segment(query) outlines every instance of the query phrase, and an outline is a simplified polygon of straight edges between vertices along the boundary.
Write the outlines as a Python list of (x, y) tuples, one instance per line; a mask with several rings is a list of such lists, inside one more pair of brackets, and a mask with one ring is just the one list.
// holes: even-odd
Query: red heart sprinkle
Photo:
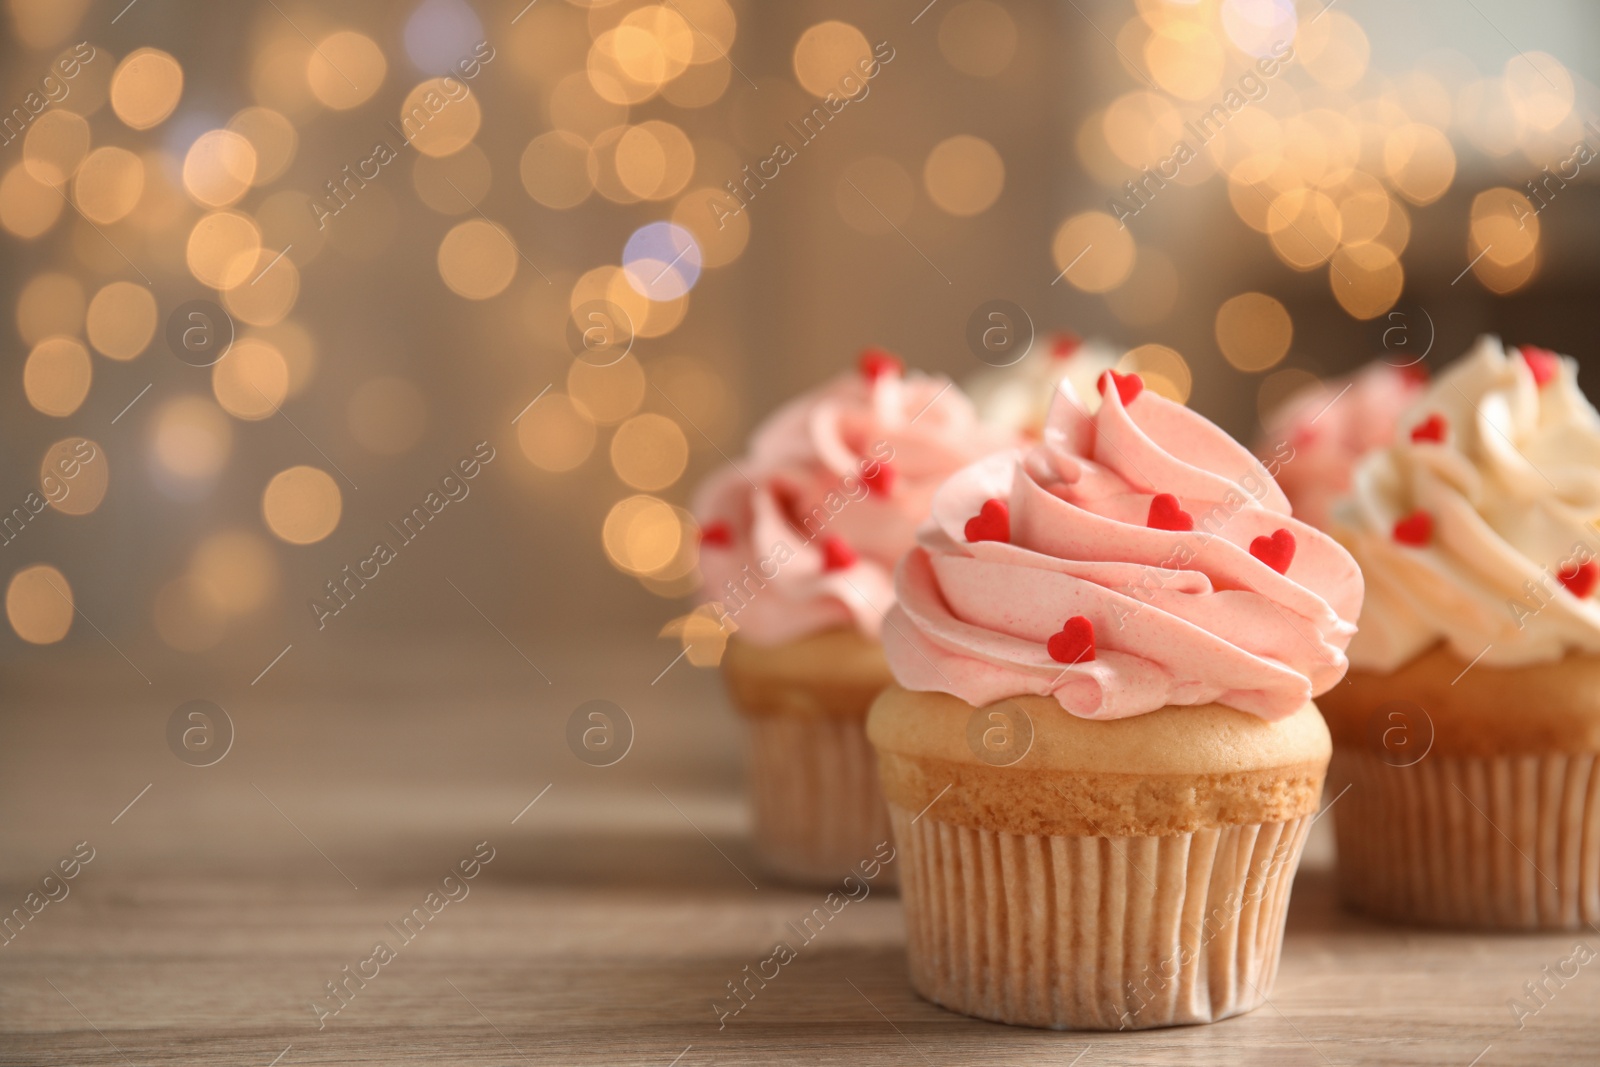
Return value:
[(1124, 407), (1128, 406), (1143, 391), (1144, 385), (1141, 377), (1136, 372), (1124, 375), (1111, 370), (1106, 370), (1097, 381), (1097, 388), (1103, 396), (1106, 391), (1107, 380), (1114, 382)]
[(703, 526), (700, 531), (700, 541), (702, 545), (725, 547), (731, 544), (733, 539), (732, 527), (726, 521), (714, 521)]
[(1425, 511), (1418, 509), (1396, 522), (1393, 531), (1394, 539), (1400, 543), (1419, 547), (1428, 545), (1433, 536), (1434, 524), (1433, 516)]
[(896, 470), (886, 462), (878, 462), (862, 470), (861, 478), (868, 488), (869, 493), (888, 496), (894, 485), (896, 477)]
[(1249, 548), (1250, 554), (1280, 574), (1285, 574), (1293, 559), (1296, 549), (1296, 539), (1291, 531), (1284, 528), (1276, 529), (1271, 536), (1259, 536), (1253, 539)]
[(823, 568), (825, 572), (848, 569), (857, 563), (858, 556), (848, 543), (839, 537), (830, 537), (822, 540)]
[(1424, 421), (1413, 428), (1410, 435), (1412, 442), (1416, 443), (1426, 441), (1437, 443), (1443, 443), (1448, 425), (1444, 417), (1436, 412), (1428, 416)]
[(1047, 650), (1052, 659), (1059, 663), (1070, 664), (1094, 661), (1096, 654), (1094, 627), (1090, 620), (1083, 616), (1074, 616), (1064, 623), (1061, 631), (1050, 636), (1047, 642)]
[(1525, 344), (1518, 351), (1528, 366), (1537, 386), (1543, 386), (1556, 377), (1560, 363), (1559, 357), (1554, 351)]
[(904, 363), (897, 357), (881, 347), (870, 347), (862, 351), (858, 359), (858, 371), (870, 381), (874, 382), (884, 374), (892, 373), (898, 376), (903, 373)]
[(1077, 335), (1069, 333), (1059, 333), (1054, 338), (1051, 353), (1054, 358), (1061, 359), (1069, 358), (1079, 350), (1083, 342)]
[(1430, 380), (1430, 372), (1427, 366), (1419, 362), (1398, 368), (1403, 378), (1413, 386), (1423, 386)]
[(1559, 581), (1571, 594), (1579, 599), (1587, 599), (1600, 579), (1600, 565), (1590, 559), (1569, 569), (1564, 567), (1557, 575)]
[(1009, 510), (1007, 503), (999, 499), (989, 499), (984, 502), (978, 514), (966, 522), (964, 529), (967, 542), (993, 541), (1009, 543), (1010, 533)]
[(1147, 519), (1147, 526), (1156, 529), (1181, 532), (1194, 530), (1193, 516), (1180, 508), (1178, 498), (1172, 494), (1162, 493), (1152, 497)]

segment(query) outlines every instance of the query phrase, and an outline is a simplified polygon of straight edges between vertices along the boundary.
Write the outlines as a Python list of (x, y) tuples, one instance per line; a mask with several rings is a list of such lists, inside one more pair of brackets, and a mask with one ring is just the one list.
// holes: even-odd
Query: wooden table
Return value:
[[(0, 952), (0, 1064), (642, 1064), (774, 1063), (907, 1064), (1480, 1064), (1600, 1062), (1600, 964), (1586, 967), (1519, 1031), (1508, 1005), (1543, 969), (1569, 956), (1578, 937), (1463, 935), (1385, 927), (1342, 913), (1335, 902), (1323, 825), (1295, 890), (1280, 974), (1269, 1007), (1218, 1025), (1129, 1034), (1055, 1034), (977, 1022), (921, 1002), (908, 987), (898, 899), (880, 891), (843, 912), (743, 1013), (719, 1030), (711, 1005), (745, 966), (767, 956), (785, 921), (810, 911), (821, 895), (769, 881), (750, 854), (740, 787), (740, 736), (714, 674), (681, 663), (650, 684), (675, 651), (665, 643), (619, 641), (610, 655), (517, 639), (518, 647), (552, 677), (547, 684), (505, 645), (340, 648), (287, 660), (257, 686), (179, 671), (142, 683), (121, 660), (76, 648), (8, 673), (9, 704), (0, 718), (0, 908), (12, 909), (77, 842), (90, 841), (95, 859)], [(609, 698), (627, 709), (637, 732), (629, 755), (611, 768), (585, 766), (565, 746), (566, 717), (581, 701)], [(227, 757), (211, 767), (186, 766), (168, 748), (164, 730), (174, 707), (199, 695), (219, 701), (236, 725)], [(390, 928), (485, 840), (495, 856), (405, 944)], [(321, 1025), (313, 1005), (346, 967), (364, 967), (379, 939), (401, 947)]]

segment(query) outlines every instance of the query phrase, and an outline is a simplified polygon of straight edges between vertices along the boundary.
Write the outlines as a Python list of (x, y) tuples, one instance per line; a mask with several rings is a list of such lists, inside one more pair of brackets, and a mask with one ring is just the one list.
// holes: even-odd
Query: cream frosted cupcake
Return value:
[(1092, 399), (1095, 395), (1095, 384), (1103, 373), (1116, 367), (1122, 353), (1105, 341), (1096, 339), (1085, 341), (1071, 333), (1058, 333), (1051, 338), (1044, 354), (1029, 353), (1017, 363), (1008, 366), (991, 368), (975, 374), (964, 383), (981, 420), (1011, 432), (1036, 439), (1041, 435), (1057, 385), (1063, 381), (1069, 382), (1080, 397)]
[(1600, 610), (1593, 595), (1600, 580), (1600, 417), (1577, 388), (1575, 362), (1539, 349), (1508, 350), (1488, 336), (1444, 372), (1407, 413), (1397, 442), (1359, 465), (1350, 497), (1335, 509), (1334, 530), (1364, 567), (1369, 594), (1350, 653), (1351, 676), (1322, 701), (1335, 741), (1333, 785), (1350, 789), (1336, 811), (1341, 889), (1348, 900), (1374, 914), (1411, 922), (1494, 928), (1575, 928), (1600, 921)]
[(1294, 394), (1266, 420), (1264, 432), (1255, 452), (1274, 475), (1298, 518), (1322, 530), (1328, 529), (1333, 503), (1349, 491), (1353, 469), (1368, 452), (1391, 445), (1403, 414), (1424, 391), (1428, 379), (1422, 364), (1399, 367), (1377, 360), (1348, 376), (1320, 381)]
[(892, 568), (910, 546), (935, 489), (953, 471), (1011, 441), (978, 423), (967, 398), (945, 378), (905, 373), (899, 359), (875, 349), (862, 354), (857, 372), (840, 376), (784, 406), (755, 431), (747, 456), (711, 477), (695, 496), (706, 596), (724, 631), (733, 631), (722, 666), (730, 693), (751, 727), (751, 774), (757, 846), (771, 870), (794, 879), (830, 882), (850, 870), (890, 836), (864, 720), (872, 700), (891, 680), (879, 640), (885, 613), (893, 603)]
[(1145, 389), (1137, 376), (1107, 376), (1114, 385), (1091, 416), (1068, 385), (1053, 406), (1041, 446), (980, 461), (946, 482), (897, 577), (898, 600), (884, 637), (897, 684), (876, 701), (868, 721), (895, 829), (913, 985), (924, 997), (953, 1010), (1003, 1022), (1058, 1028), (1119, 1029), (1215, 1021), (1261, 1004), (1275, 976), (1289, 889), (1322, 790), (1330, 739), (1311, 698), (1339, 680), (1363, 589), (1354, 561), (1334, 540), (1293, 519), (1281, 491), (1251, 454), (1202, 417)]

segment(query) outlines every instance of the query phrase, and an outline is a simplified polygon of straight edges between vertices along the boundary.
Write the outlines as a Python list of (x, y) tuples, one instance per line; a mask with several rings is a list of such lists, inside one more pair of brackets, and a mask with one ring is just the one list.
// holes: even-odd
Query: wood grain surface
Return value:
[[(1600, 949), (1600, 935), (1501, 936), (1387, 928), (1339, 910), (1323, 825), (1294, 892), (1281, 970), (1269, 1006), (1217, 1025), (1130, 1034), (1060, 1034), (999, 1026), (951, 1014), (918, 999), (908, 987), (899, 901), (886, 891), (850, 905), (738, 1015), (719, 1028), (713, 1002), (823, 895), (770, 881), (750, 853), (740, 782), (740, 732), (714, 674), (680, 663), (651, 683), (675, 651), (662, 642), (606, 652), (517, 645), (552, 677), (547, 684), (506, 646), (341, 649), (339, 656), (288, 658), (260, 683), (192, 678), (146, 685), (116, 660), (56, 660), (10, 677), (0, 730), (0, 910), (14, 909), (79, 842), (89, 841), (95, 856), (0, 952), (0, 1064), (644, 1064), (1310, 1064), (1580, 1064), (1600, 1062), (1600, 961), (1583, 967), (1519, 1026), (1509, 1005), (1583, 943)], [(195, 697), (217, 700), (235, 725), (232, 749), (212, 767), (187, 766), (168, 749), (166, 727), (175, 707)], [(609, 768), (582, 764), (565, 742), (569, 713), (590, 698), (625, 707), (635, 733), (627, 757)], [(483, 841), (494, 854), (432, 914), (426, 899)], [(369, 960), (378, 941), (399, 948), (341, 1003), (326, 988)], [(391, 926), (422, 905), (405, 942)]]

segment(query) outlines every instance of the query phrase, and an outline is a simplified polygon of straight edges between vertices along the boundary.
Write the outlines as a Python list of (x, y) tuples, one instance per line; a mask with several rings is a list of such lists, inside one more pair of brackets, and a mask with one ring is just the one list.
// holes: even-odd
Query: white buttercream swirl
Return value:
[[(1578, 389), (1576, 361), (1539, 350), (1507, 351), (1496, 337), (1483, 337), (1472, 351), (1447, 369), (1409, 409), (1392, 446), (1369, 454), (1354, 473), (1351, 495), (1334, 507), (1333, 530), (1361, 564), (1367, 580), (1366, 603), (1348, 655), (1354, 667), (1390, 672), (1443, 640), (1461, 660), (1508, 667), (1552, 661), (1571, 653), (1600, 653), (1600, 605), (1592, 595), (1580, 597), (1559, 578), (1593, 566), (1600, 544), (1600, 416)], [(1395, 524), (1419, 513), (1427, 514), (1432, 533), (1423, 544), (1397, 540)], [(1442, 440), (1413, 440), (1412, 431), (1437, 415), (1444, 420)], [(1589, 581), (1571, 582), (1580, 592)]]

